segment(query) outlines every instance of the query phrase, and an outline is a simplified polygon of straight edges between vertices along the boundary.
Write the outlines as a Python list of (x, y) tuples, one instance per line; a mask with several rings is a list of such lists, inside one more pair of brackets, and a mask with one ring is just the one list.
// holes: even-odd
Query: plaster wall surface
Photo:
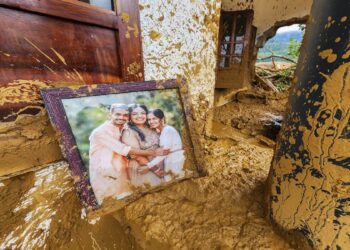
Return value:
[[(142, 36), (143, 54), (145, 66), (145, 76), (146, 80), (157, 80), (173, 78), (185, 78), (187, 81), (192, 104), (196, 109), (205, 102), (210, 106), (212, 105), (214, 93), (216, 60), (218, 29), (221, 2), (213, 0), (205, 0), (195, 1), (191, 0), (177, 1), (162, 1), (140, 0), (140, 13)], [(195, 112), (198, 117), (205, 115), (201, 112)]]
[[(196, 155), (198, 159), (203, 159), (202, 140), (202, 134), (208, 109), (213, 105), (214, 95), (218, 30), (220, 15), (221, 2), (213, 0), (205, 0), (195, 1), (191, 0), (177, 1), (162, 1), (142, 0), (139, 2), (140, 10), (140, 15), (145, 75), (145, 80), (158, 80), (175, 78), (179, 80), (183, 78), (187, 81), (187, 84), (191, 117), (188, 117), (194, 146)], [(206, 165), (203, 161), (198, 163), (202, 165)]]

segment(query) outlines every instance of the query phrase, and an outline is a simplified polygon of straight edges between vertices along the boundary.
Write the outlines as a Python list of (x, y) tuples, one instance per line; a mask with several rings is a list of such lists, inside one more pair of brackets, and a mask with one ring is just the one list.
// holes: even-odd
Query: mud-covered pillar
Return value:
[(297, 232), (312, 246), (317, 249), (350, 249), (350, 45), (349, 41), (350, 17), (350, 0), (316, 0), (313, 5), (305, 36), (293, 86), (290, 96), (284, 124), (280, 134), (272, 167), (269, 178), (269, 215), (274, 224), (281, 230), (292, 234)]

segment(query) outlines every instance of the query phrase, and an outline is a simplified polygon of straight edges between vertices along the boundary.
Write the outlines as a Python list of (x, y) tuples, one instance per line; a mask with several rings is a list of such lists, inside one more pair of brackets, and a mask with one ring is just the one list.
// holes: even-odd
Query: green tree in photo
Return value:
[(97, 127), (107, 120), (108, 116), (108, 108), (104, 105), (100, 105), (97, 107), (86, 107), (77, 113), (76, 116), (70, 118), (69, 121), (72, 131), (76, 140), (77, 145), (86, 168), (88, 167), (89, 161), (89, 137), (92, 131)]
[(163, 90), (159, 91), (154, 91), (150, 92), (150, 96), (141, 95), (136, 97), (135, 103), (144, 104), (150, 109), (160, 108), (165, 114), (166, 118), (166, 122), (170, 125), (174, 127), (181, 133), (182, 129), (184, 125), (184, 118), (181, 105), (179, 96), (176, 91), (172, 90)]

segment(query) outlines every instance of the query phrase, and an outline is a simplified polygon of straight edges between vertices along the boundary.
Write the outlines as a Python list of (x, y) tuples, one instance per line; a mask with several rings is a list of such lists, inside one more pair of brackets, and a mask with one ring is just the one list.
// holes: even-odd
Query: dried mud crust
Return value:
[(214, 121), (237, 129), (242, 133), (249, 136), (261, 135), (273, 140), (275, 140), (276, 132), (272, 126), (270, 127), (264, 126), (271, 121), (276, 120), (283, 115), (285, 110), (288, 99), (289, 91), (275, 93), (258, 89), (257, 90), (253, 90), (238, 92), (232, 99), (232, 101), (224, 105), (225, 106), (216, 107), (213, 112), (215, 114)]
[(265, 182), (273, 153), (271, 149), (237, 142), (229, 139), (218, 139), (214, 141), (208, 141), (206, 146), (207, 156), (205, 160), (212, 164), (207, 177), (185, 181), (159, 193), (147, 195), (136, 202), (130, 205), (118, 214), (118, 218), (123, 218), (122, 223), (131, 227), (132, 234), (144, 248), (149, 249), (271, 249), (292, 249), (285, 241), (273, 232), (272, 228), (265, 218), (263, 197), (264, 197)]
[[(35, 172), (16, 177), (0, 182), (0, 248), (47, 249), (167, 249), (292, 249), (290, 245), (275, 233), (266, 219), (264, 197), (265, 184), (273, 154), (273, 149), (245, 139), (247, 135), (231, 126), (231, 120), (225, 125), (225, 119), (239, 117), (236, 107), (237, 103), (230, 103), (215, 110), (218, 121), (214, 124), (213, 131), (203, 138), (204, 159), (208, 167), (208, 176), (184, 181), (162, 191), (144, 196), (124, 209), (101, 218), (94, 224), (89, 224), (81, 213), (81, 207), (76, 197), (66, 163), (61, 162)], [(241, 110), (247, 109), (253, 110), (256, 104), (240, 103)], [(234, 129), (235, 133), (222, 133)], [(261, 113), (263, 105), (259, 105)]]

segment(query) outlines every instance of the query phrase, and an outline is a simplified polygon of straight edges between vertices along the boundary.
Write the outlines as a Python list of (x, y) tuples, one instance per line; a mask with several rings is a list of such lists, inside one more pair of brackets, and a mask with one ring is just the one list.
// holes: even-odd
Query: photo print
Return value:
[(60, 138), (60, 144), (65, 158), (69, 163), (78, 194), (88, 213), (97, 215), (118, 209), (131, 202), (144, 194), (164, 187), (184, 179), (199, 176), (201, 172), (195, 161), (189, 128), (186, 120), (187, 100), (186, 96), (180, 92), (181, 87), (174, 79), (162, 82), (149, 81), (145, 82), (95, 85), (83, 86), (79, 88), (67, 88), (43, 89), (41, 92), (53, 126), (58, 131)]

